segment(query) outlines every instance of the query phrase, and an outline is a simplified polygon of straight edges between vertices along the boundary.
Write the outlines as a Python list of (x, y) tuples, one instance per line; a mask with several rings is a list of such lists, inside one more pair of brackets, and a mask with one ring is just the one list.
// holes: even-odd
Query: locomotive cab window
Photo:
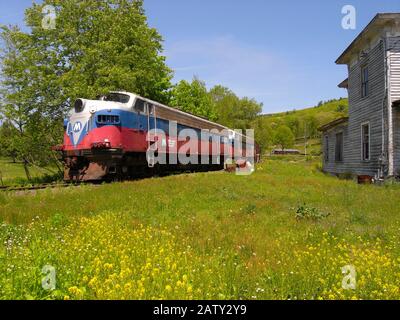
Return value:
[(110, 93), (102, 98), (104, 99), (102, 100), (107, 101), (123, 103), (128, 103), (130, 99), (130, 96), (125, 94), (117, 93)]
[(141, 99), (137, 99), (135, 103), (134, 109), (138, 112), (143, 113), (145, 112), (145, 101)]

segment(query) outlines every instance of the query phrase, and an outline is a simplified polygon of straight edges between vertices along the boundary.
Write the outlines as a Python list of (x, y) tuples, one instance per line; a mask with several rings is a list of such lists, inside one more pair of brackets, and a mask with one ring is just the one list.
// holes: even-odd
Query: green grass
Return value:
[[(188, 174), (121, 183), (46, 190), (21, 194), (0, 194), (0, 217), (2, 224), (0, 231), (0, 297), (16, 299), (112, 299), (116, 298), (135, 299), (226, 299), (361, 299), (400, 298), (400, 241), (398, 234), (400, 229), (399, 186), (364, 186), (327, 176), (318, 171), (318, 163), (298, 157), (274, 157), (259, 164), (256, 173), (250, 176), (239, 176), (223, 172)], [(41, 270), (44, 265), (54, 266), (57, 272), (57, 285), (55, 291), (46, 291), (41, 286)], [(342, 266), (353, 265), (357, 271), (357, 290), (342, 289)]]
[[(30, 183), (37, 183), (44, 182), (53, 181), (57, 175), (55, 168), (49, 168), (45, 169), (32, 166), (29, 166), (29, 171), (31, 175), (32, 181), (28, 181), (25, 172), (24, 168), (22, 163), (18, 161), (14, 163), (11, 159), (5, 158), (0, 158), (0, 175), (2, 179), (4, 185), (22, 185)], [(54, 174), (51, 172), (55, 172)], [(0, 183), (1, 186), (1, 180)]]
[(301, 121), (302, 121), (308, 117), (314, 117), (320, 125), (327, 123), (336, 119), (348, 115), (348, 100), (344, 98), (342, 99), (335, 100), (328, 102), (326, 102), (321, 105), (302, 109), (289, 111), (280, 113), (263, 115), (263, 119), (267, 120), (270, 124), (277, 123), (285, 123), (285, 120), (289, 118), (294, 117)]

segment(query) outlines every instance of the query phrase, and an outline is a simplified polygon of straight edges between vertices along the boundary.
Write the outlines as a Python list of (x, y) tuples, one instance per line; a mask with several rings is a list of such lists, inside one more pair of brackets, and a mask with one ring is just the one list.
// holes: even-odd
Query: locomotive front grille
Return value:
[(120, 119), (119, 115), (98, 115), (97, 118), (97, 122), (98, 124), (111, 125), (116, 125), (120, 124)]

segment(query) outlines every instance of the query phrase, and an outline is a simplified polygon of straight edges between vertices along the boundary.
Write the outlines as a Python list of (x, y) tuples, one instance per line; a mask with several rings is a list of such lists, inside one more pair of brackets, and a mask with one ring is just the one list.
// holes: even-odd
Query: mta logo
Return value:
[(82, 127), (81, 121), (80, 123), (79, 121), (77, 122), (73, 125), (73, 132), (75, 133), (79, 133), (81, 131)]

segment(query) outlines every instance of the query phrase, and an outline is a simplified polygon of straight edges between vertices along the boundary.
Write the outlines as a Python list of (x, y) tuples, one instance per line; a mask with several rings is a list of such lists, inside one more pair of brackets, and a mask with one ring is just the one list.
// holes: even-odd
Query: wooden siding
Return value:
[[(359, 175), (363, 174), (372, 176), (376, 174), (379, 168), (379, 158), (382, 153), (382, 111), (384, 107), (385, 93), (385, 69), (384, 48), (383, 43), (379, 43), (367, 53), (367, 55), (350, 68), (349, 73), (349, 110), (348, 138), (346, 142), (348, 148), (345, 155), (346, 163), (345, 170)], [(370, 161), (362, 161), (361, 128), (362, 124), (368, 122), (370, 125)], [(367, 97), (362, 98), (361, 73), (362, 66), (368, 66), (369, 74), (369, 93)]]
[(391, 100), (392, 102), (400, 100), (400, 36), (398, 37), (390, 37), (388, 40), (388, 52), (390, 64), (390, 88)]
[[(343, 123), (339, 125), (324, 132), (322, 136), (322, 147), (324, 151), (323, 162), (323, 171), (326, 172), (335, 174), (344, 173), (348, 173), (347, 162), (347, 157), (350, 150), (350, 147), (347, 142), (348, 140), (348, 123)], [(335, 161), (336, 136), (336, 134), (342, 132), (343, 134), (343, 161), (339, 162)], [(327, 161), (325, 157), (326, 143), (328, 143), (328, 148), (329, 152)], [(325, 138), (328, 137), (328, 139)]]
[[(383, 105), (385, 97), (385, 70), (384, 47), (382, 42), (380, 42), (363, 56), (359, 58), (357, 62), (348, 67), (349, 73), (348, 89), (349, 99), (349, 120), (347, 125), (340, 125), (336, 128), (324, 132), (323, 137), (328, 133), (330, 143), (329, 148), (329, 162), (323, 165), (324, 171), (336, 174), (341, 173), (350, 173), (360, 175), (367, 175), (374, 176), (378, 171), (380, 165), (379, 158), (382, 153), (382, 117)], [(370, 124), (370, 160), (366, 161), (362, 161), (361, 142), (361, 128), (362, 124), (367, 122)], [(335, 135), (339, 130), (343, 130), (344, 148), (343, 162), (335, 162), (334, 153), (335, 143)], [(362, 97), (361, 70), (364, 66), (368, 66), (369, 76), (369, 93), (367, 97)]]
[[(390, 83), (390, 93), (391, 97), (390, 101), (393, 102), (400, 100), (400, 37), (389, 37), (388, 40), (388, 51), (390, 67), (390, 75), (389, 79)], [(400, 108), (395, 106), (392, 110), (393, 118), (393, 129), (394, 151), (394, 175), (400, 175)]]
[(395, 107), (397, 108), (393, 108), (393, 126), (394, 146), (394, 173), (396, 176), (400, 176), (400, 107)]

